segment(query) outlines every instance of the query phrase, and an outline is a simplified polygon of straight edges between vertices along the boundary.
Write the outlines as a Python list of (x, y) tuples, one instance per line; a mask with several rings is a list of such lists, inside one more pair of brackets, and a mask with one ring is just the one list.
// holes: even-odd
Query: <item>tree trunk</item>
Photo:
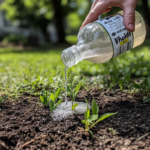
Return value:
[(61, 11), (61, 0), (52, 0), (52, 4), (54, 9), (54, 20), (57, 32), (58, 39), (59, 41), (57, 42), (61, 43), (65, 43), (66, 42), (65, 39), (65, 33), (64, 29), (62, 16)]
[(150, 19), (149, 15), (150, 17), (150, 12), (148, 4), (148, 0), (142, 0), (142, 4), (144, 15), (146, 20), (147, 26), (148, 24), (149, 31), (148, 35), (150, 36)]

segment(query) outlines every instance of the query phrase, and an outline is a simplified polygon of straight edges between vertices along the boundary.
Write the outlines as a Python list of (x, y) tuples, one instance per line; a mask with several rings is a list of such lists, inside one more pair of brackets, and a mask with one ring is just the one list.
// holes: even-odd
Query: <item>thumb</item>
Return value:
[(135, 7), (133, 6), (126, 6), (126, 8), (125, 6), (123, 10), (124, 14), (124, 24), (127, 29), (128, 30), (132, 32), (135, 31)]

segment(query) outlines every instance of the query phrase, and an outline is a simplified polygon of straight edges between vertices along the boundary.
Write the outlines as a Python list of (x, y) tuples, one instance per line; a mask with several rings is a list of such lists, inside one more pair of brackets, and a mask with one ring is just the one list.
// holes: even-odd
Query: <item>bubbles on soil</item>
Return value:
[[(66, 102), (68, 103), (64, 102), (57, 106), (57, 107), (53, 112), (52, 117), (54, 121), (60, 121), (68, 118), (74, 114), (84, 114), (84, 112), (85, 112), (87, 108), (87, 104), (83, 102), (74, 102), (73, 104), (78, 103), (78, 106), (74, 109), (76, 110), (72, 110), (72, 103), (71, 101)], [(88, 104), (89, 109), (91, 109), (91, 106)]]

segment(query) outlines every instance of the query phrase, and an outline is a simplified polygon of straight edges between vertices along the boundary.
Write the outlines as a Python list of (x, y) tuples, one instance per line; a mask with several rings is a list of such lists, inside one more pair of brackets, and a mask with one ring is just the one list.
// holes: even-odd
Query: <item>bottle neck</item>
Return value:
[(79, 47), (76, 45), (73, 46), (64, 50), (61, 55), (62, 60), (65, 66), (69, 67), (68, 68), (73, 66), (74, 65), (75, 65), (79, 62), (83, 60), (82, 57), (82, 55), (81, 55)]

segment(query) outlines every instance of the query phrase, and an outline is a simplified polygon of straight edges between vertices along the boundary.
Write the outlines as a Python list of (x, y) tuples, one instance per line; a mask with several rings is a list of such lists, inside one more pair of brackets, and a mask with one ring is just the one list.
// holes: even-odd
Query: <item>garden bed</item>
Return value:
[[(66, 149), (75, 150), (131, 150), (150, 150), (150, 134), (148, 134), (150, 131), (150, 104), (143, 104), (143, 97), (142, 93), (136, 94), (132, 94), (126, 93), (119, 91), (115, 93), (97, 89), (93, 89), (88, 92), (84, 90), (80, 91), (77, 97), (76, 101), (85, 101), (85, 96), (87, 99), (89, 104), (91, 104), (93, 98), (95, 99), (99, 107), (99, 116), (105, 113), (114, 112), (118, 112), (118, 114), (111, 117), (97, 124), (95, 129), (93, 131), (94, 136), (94, 140), (92, 140), (88, 132), (82, 132), (78, 130), (85, 127), (80, 121), (84, 119), (84, 115), (75, 115), (65, 120), (59, 122), (53, 121), (50, 117), (50, 112), (48, 107), (37, 105), (39, 97), (21, 97), (13, 102), (5, 102), (1, 108), (0, 115), (0, 150), (15, 150), (19, 149), (32, 150), (56, 150), (54, 149), (63, 150), (68, 150)], [(112, 127), (113, 131), (108, 130)]]

